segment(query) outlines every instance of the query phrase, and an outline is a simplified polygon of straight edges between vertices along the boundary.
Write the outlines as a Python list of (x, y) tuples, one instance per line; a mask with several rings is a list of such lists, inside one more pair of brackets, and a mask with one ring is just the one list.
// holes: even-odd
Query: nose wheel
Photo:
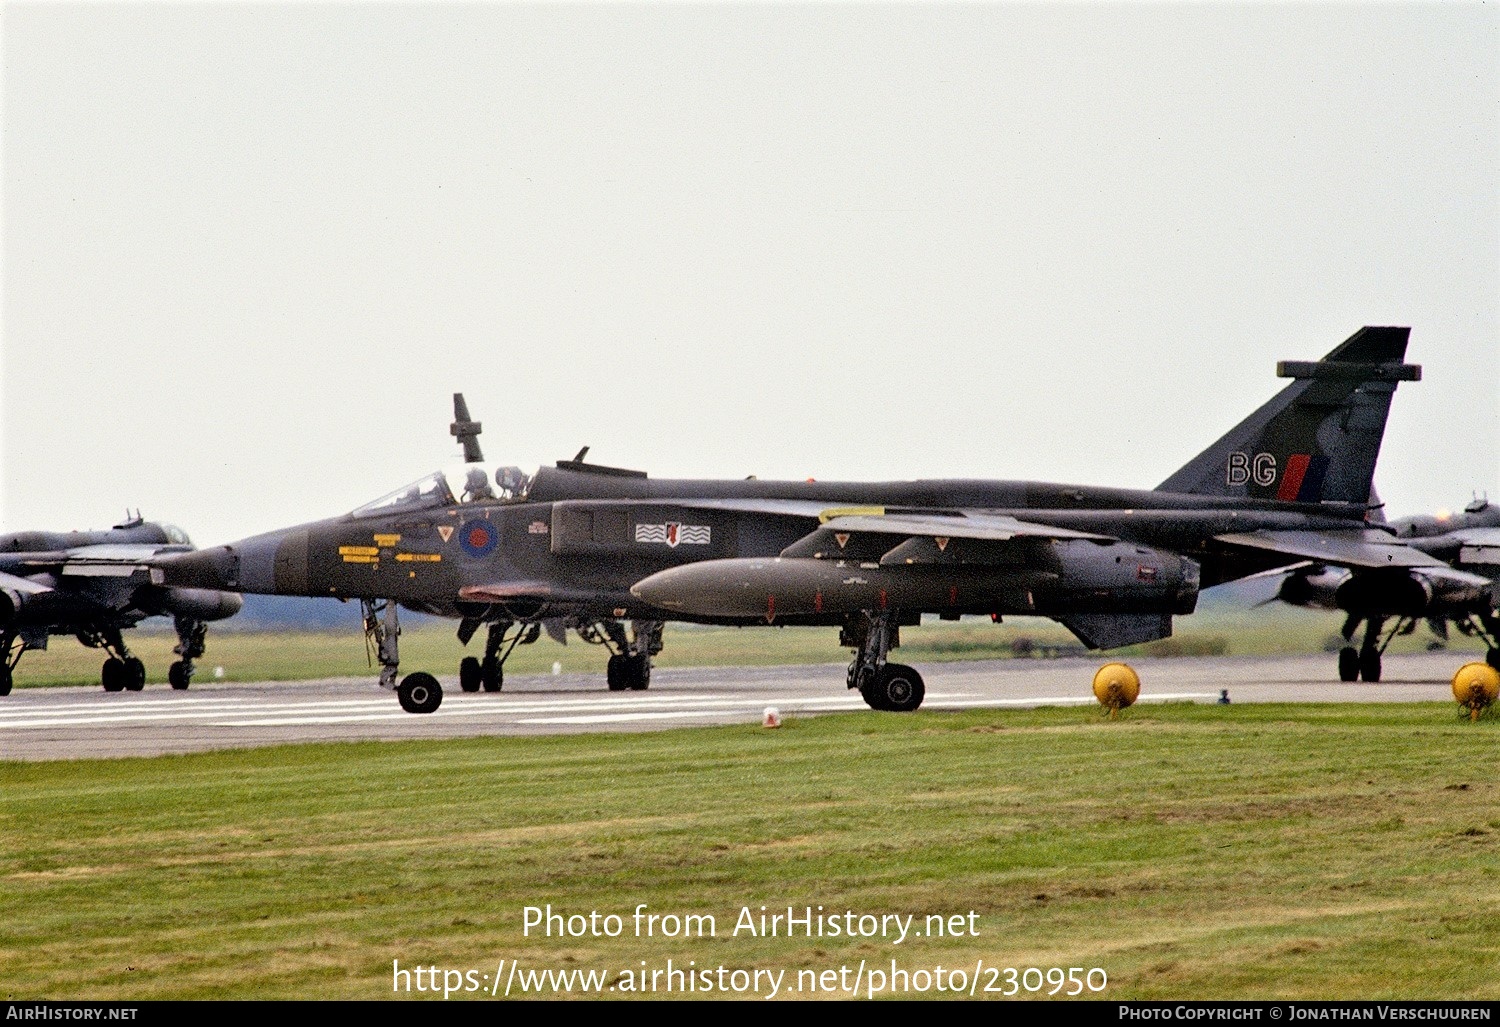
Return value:
[(419, 714), (432, 713), (438, 709), (442, 700), (442, 689), (436, 678), (424, 672), (415, 672), (405, 677), (396, 688), (399, 703), (406, 712)]
[(398, 640), (400, 632), (397, 603), (393, 600), (361, 600), (367, 645), (381, 665), (380, 683), (383, 687), (395, 689), (400, 707), (407, 712), (418, 714), (433, 713), (442, 703), (442, 688), (436, 678), (426, 672), (414, 672), (397, 682), (399, 671), (399, 657)]

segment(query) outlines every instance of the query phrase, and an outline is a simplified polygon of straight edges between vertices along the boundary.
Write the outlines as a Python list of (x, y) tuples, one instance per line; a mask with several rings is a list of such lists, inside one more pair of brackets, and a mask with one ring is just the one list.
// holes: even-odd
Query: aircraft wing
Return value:
[(126, 576), (150, 570), (152, 560), (164, 552), (179, 552), (185, 547), (150, 544), (103, 544), (56, 551), (28, 553), (14, 565), (39, 570), (52, 570), (67, 576)]
[(822, 501), (765, 498), (730, 498), (656, 502), (676, 507), (816, 518), (824, 525), (837, 526), (840, 531), (848, 530), (896, 535), (932, 535), (1006, 541), (1019, 537), (1074, 538), (1104, 539), (1113, 537), (1021, 521), (1009, 515), (959, 509), (941, 510), (879, 506), (841, 506)]
[(1346, 567), (1369, 568), (1399, 567), (1404, 568), (1431, 567), (1448, 568), (1444, 562), (1396, 539), (1386, 532), (1366, 529), (1316, 531), (1308, 530), (1264, 530), (1216, 535), (1215, 540), (1223, 544), (1272, 552), (1300, 559)]
[(1113, 540), (1108, 536), (1026, 522), (1006, 515), (978, 513), (933, 514), (905, 513), (883, 514), (878, 510), (825, 510), (820, 527), (782, 551), (780, 556), (875, 561), (885, 565), (980, 563), (1017, 563), (1017, 549), (1031, 539), (1064, 539)]
[(854, 514), (833, 516), (824, 523), (830, 529), (905, 535), (927, 535), (1005, 541), (1020, 537), (1084, 539), (1110, 539), (1110, 536), (1026, 522), (1006, 515), (977, 513), (952, 516), (946, 515), (898, 514), (876, 516)]

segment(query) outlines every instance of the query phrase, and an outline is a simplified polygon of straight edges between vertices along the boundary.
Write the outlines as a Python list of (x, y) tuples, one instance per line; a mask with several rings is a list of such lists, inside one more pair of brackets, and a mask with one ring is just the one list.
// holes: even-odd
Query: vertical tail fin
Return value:
[(1420, 380), (1420, 366), (1402, 363), (1410, 332), (1408, 327), (1363, 327), (1318, 362), (1284, 361), (1278, 364), (1277, 375), (1296, 380), (1157, 487), (1158, 491), (1302, 502), (1369, 503), (1376, 461), (1397, 382)]

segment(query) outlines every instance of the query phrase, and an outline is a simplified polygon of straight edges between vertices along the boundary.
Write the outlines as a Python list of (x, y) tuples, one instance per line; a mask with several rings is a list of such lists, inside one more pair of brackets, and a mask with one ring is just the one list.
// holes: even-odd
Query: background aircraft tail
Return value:
[(1277, 365), (1277, 375), (1295, 380), (1156, 488), (1161, 491), (1310, 503), (1331, 502), (1366, 504), (1371, 501), (1373, 476), (1391, 402), (1398, 382), (1420, 380), (1420, 367), (1403, 363), (1410, 327), (1363, 327), (1318, 362), (1284, 361)]

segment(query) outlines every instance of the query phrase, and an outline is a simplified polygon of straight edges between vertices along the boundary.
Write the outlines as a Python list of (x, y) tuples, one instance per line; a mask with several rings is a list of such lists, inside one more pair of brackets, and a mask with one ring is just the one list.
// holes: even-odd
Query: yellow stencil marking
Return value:
[(432, 553), (398, 553), (395, 559), (399, 562), (441, 562), (442, 558), (440, 554)]
[(343, 556), (344, 563), (369, 564), (379, 564), (379, 556), (355, 554), (347, 554)]
[(339, 554), (344, 557), (355, 556), (377, 556), (379, 551), (376, 547), (371, 546), (339, 546)]
[(819, 523), (827, 523), (834, 518), (850, 516), (885, 516), (885, 507), (870, 506), (872, 507), (865, 507), (829, 508), (819, 514)]
[(377, 546), (384, 547), (390, 547), (399, 543), (402, 536), (399, 534), (374, 534), (373, 539)]

